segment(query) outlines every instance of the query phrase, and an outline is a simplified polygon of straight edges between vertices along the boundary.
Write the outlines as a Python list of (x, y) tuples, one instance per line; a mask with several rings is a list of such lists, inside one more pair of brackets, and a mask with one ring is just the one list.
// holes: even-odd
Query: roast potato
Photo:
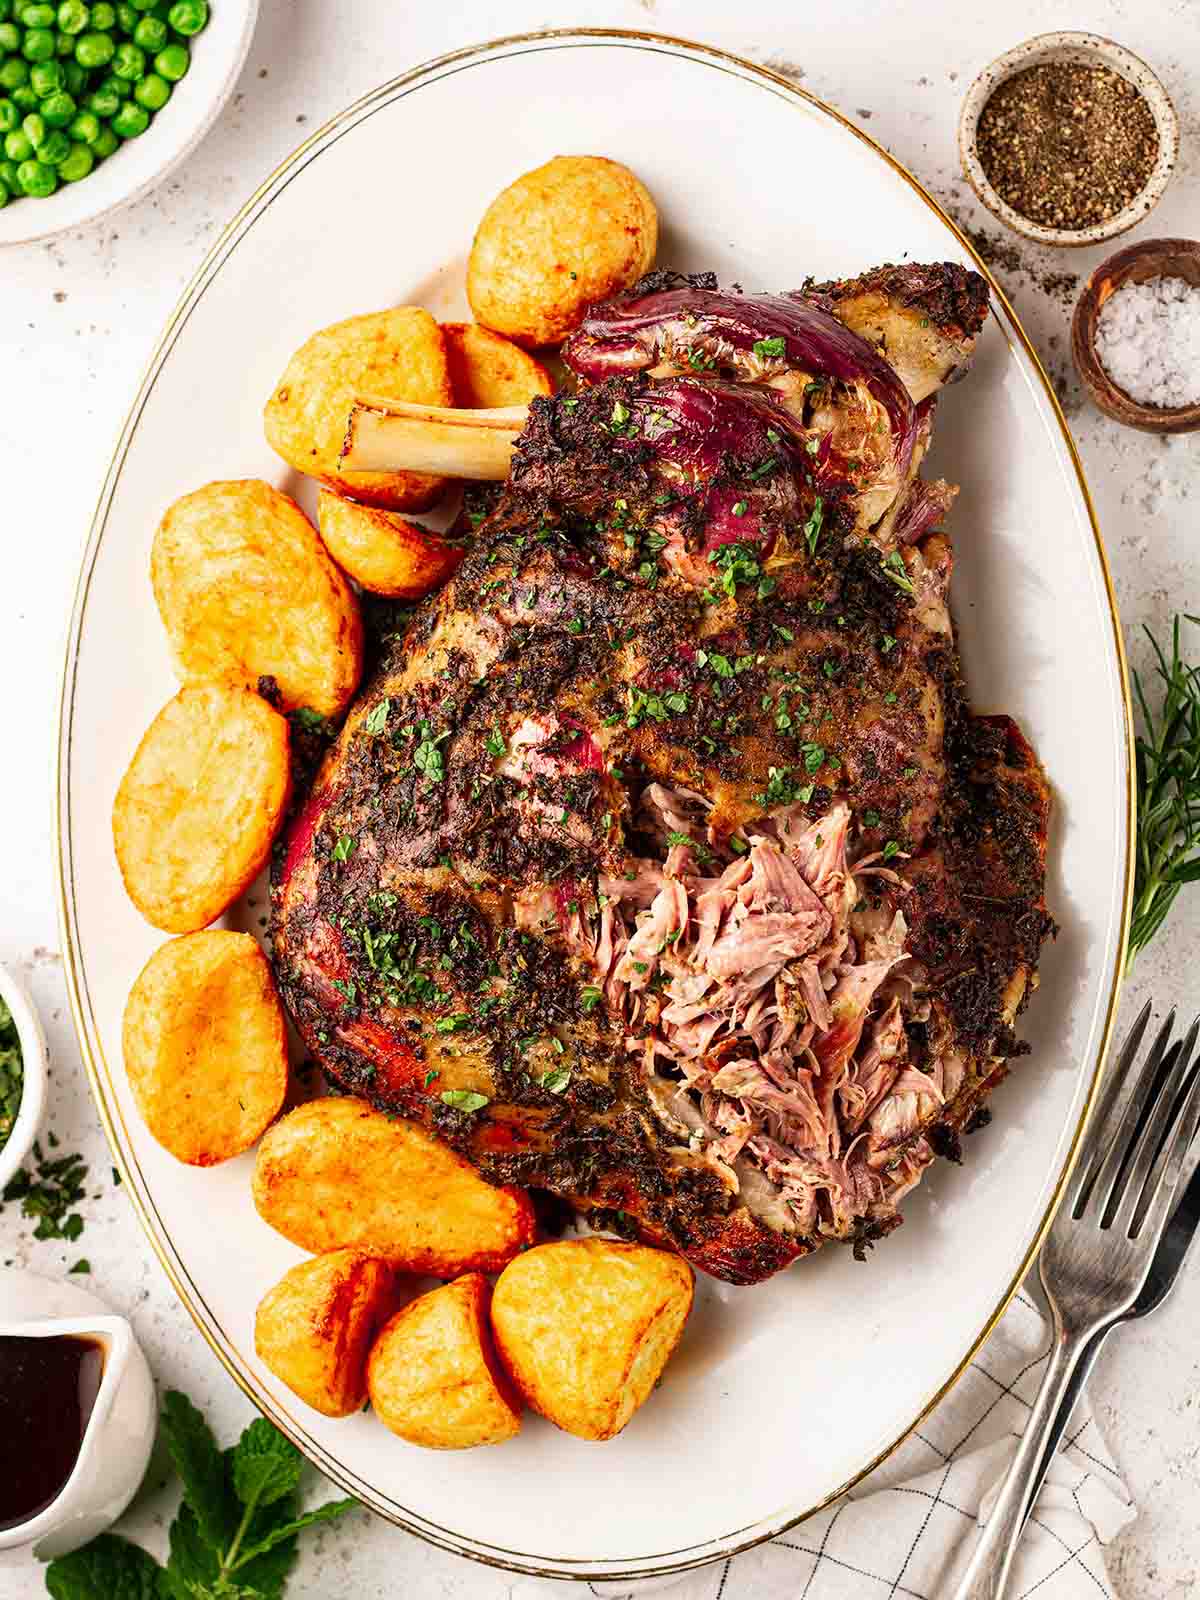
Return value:
[(476, 320), (528, 348), (559, 343), (578, 326), (588, 305), (630, 287), (653, 263), (657, 245), (657, 211), (648, 190), (629, 169), (616, 162), (597, 156), (559, 156), (515, 181), (492, 202), (479, 225), (468, 262), (467, 293)]
[(389, 1265), (355, 1249), (338, 1249), (295, 1265), (260, 1301), (255, 1318), (255, 1350), (265, 1365), (303, 1401), (326, 1416), (341, 1417), (360, 1411), (367, 1400), (366, 1367), (370, 1346), (395, 1304), (394, 1273)]
[(359, 1098), (325, 1097), (296, 1108), (277, 1124), (259, 1147), (253, 1179), (254, 1202), (263, 1219), (303, 1249), (318, 1252), (351, 1245), (390, 1262), (399, 1271), (449, 1278), (468, 1270), (496, 1271), (534, 1239), (534, 1216), (528, 1197), (519, 1190), (489, 1186), (463, 1159), (416, 1124), (386, 1116)]
[(585, 1439), (606, 1440), (619, 1433), (650, 1393), (677, 1344), (691, 1308), (694, 1283), (691, 1268), (678, 1256), (633, 1244), (592, 1238), (541, 1245), (514, 1260), (499, 1277), (492, 1304), (492, 1323), (500, 1355), (526, 1402), (562, 1429)]
[(267, 440), (287, 463), (343, 494), (367, 504), (399, 511), (428, 509), (442, 491), (444, 479), (402, 471), (377, 472), (342, 469), (339, 459), (355, 394), (361, 392), (387, 399), (449, 407), (453, 400), (443, 336), (433, 316), (418, 307), (401, 307), (347, 319), (315, 333), (292, 357), (265, 407), (264, 422)]
[(151, 565), (152, 585), (181, 681), (224, 680), (254, 687), (263, 674), (276, 679), (285, 711), (306, 706), (328, 717), (340, 714), (356, 690), (362, 669), (362, 625), (354, 595), (296, 502), (259, 479), (211, 483), (175, 502), (165, 514), (154, 538)]
[(456, 406), (462, 408), (495, 408), (527, 403), (537, 396), (548, 396), (554, 391), (550, 376), (540, 362), (509, 340), (476, 323), (442, 323), (442, 327)]
[(180, 1161), (196, 1166), (210, 1166), (233, 1157), (251, 1147), (282, 1109), (288, 1083), (288, 1056), (283, 1012), (266, 959), (252, 935), (223, 930), (195, 932), (164, 944), (149, 960), (132, 987), (123, 1017), (123, 1051), (130, 1088), (152, 1136)]
[(115, 852), (128, 895), (145, 918), (164, 932), (186, 933), (204, 928), (242, 894), (265, 865), (285, 814), (290, 786), (288, 722), (255, 693), (224, 683), (186, 686), (159, 713), (144, 736), (117, 790), (112, 819)]
[(410, 1442), (430, 1448), (457, 1449), (502, 1442), (520, 1432), (520, 1402), (496, 1358), (487, 1322), (489, 1287), (482, 1275), (472, 1272), (407, 1304), (389, 1320), (371, 1349), (367, 1367), (368, 1389), (374, 1413), (389, 1430)]
[(465, 551), (393, 512), (356, 504), (322, 488), (319, 499), (318, 518), (321, 536), (332, 558), (366, 590), (391, 597), (417, 600), (445, 580), (460, 562)]

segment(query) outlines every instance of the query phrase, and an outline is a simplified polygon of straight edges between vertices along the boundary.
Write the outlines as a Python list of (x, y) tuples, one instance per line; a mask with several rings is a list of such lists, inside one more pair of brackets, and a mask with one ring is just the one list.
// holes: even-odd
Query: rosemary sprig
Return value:
[(1153, 715), (1137, 671), (1131, 675), (1144, 729), (1135, 739), (1138, 807), (1134, 901), (1127, 956), (1127, 968), (1156, 935), (1183, 884), (1200, 880), (1200, 667), (1186, 663), (1181, 652), (1181, 622), (1200, 624), (1200, 617), (1185, 613), (1174, 618), (1170, 660), (1148, 627), (1145, 631), (1155, 655), (1155, 674), (1164, 690), (1158, 718)]

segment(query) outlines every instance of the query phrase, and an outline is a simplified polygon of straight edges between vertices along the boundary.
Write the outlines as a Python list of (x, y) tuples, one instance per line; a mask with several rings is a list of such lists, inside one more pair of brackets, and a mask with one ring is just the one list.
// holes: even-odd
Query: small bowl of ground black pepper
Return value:
[(1055, 32), (1032, 38), (996, 59), (976, 78), (965, 99), (959, 122), (960, 155), (965, 175), (984, 204), (1013, 230), (1038, 243), (1067, 246), (1094, 245), (1116, 236), (1142, 221), (1164, 192), (1178, 157), (1178, 119), (1164, 86), (1146, 63), (1113, 41), (1085, 32)]
[(0, 965), (0, 1195), (29, 1152), (38, 1130), (44, 1106), (47, 1075), (47, 1051), (44, 1036), (35, 1010), (24, 989), (11, 972)]

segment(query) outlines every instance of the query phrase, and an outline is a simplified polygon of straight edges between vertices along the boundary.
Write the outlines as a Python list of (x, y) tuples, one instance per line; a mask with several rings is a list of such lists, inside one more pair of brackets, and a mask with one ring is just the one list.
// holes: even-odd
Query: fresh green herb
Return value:
[(465, 1013), (456, 1013), (445, 1017), (438, 1018), (435, 1023), (435, 1030), (440, 1033), (449, 1033), (458, 1031), (468, 1026), (471, 1020), (469, 1015)]
[(290, 720), (302, 731), (312, 733), (325, 733), (328, 727), (327, 720), (322, 714), (308, 707), (299, 707), (290, 714)]
[(732, 515), (738, 518), (744, 517), (748, 508), (748, 503), (744, 500), (740, 500), (735, 502), (731, 509)]
[(1151, 709), (1141, 677), (1136, 671), (1131, 675), (1143, 726), (1135, 741), (1138, 802), (1134, 901), (1128, 944), (1128, 965), (1157, 934), (1183, 884), (1200, 881), (1200, 667), (1186, 662), (1181, 651), (1182, 622), (1200, 625), (1200, 617), (1187, 613), (1174, 618), (1170, 658), (1148, 627), (1145, 631), (1154, 653), (1154, 673), (1162, 689), (1157, 718)]
[(880, 649), (883, 654), (888, 654), (895, 646), (898, 641), (895, 637), (885, 633), (880, 640)]
[(610, 431), (618, 435), (630, 431), (630, 409), (624, 402), (617, 400), (614, 405), (611, 415)]
[(169, 1557), (165, 1568), (139, 1547), (115, 1535), (105, 1533), (69, 1555), (54, 1559), (46, 1569), (46, 1587), (53, 1600), (282, 1600), (284, 1587), (296, 1560), (298, 1535), (310, 1526), (334, 1520), (358, 1506), (353, 1499), (330, 1500), (309, 1511), (300, 1511), (297, 1493), (304, 1461), (299, 1451), (262, 1417), (252, 1421), (234, 1447), (222, 1452), (201, 1413), (180, 1392), (170, 1390), (163, 1400), (162, 1429), (173, 1464), (183, 1486), (183, 1499), (169, 1532)]
[(493, 729), (486, 739), (485, 744), (488, 754), (494, 757), (503, 757), (507, 752), (507, 742), (500, 730), (498, 722), (493, 724)]
[(357, 997), (357, 985), (353, 979), (346, 980), (334, 978), (331, 985), (342, 994), (348, 1004), (353, 1004)]
[(811, 799), (815, 786), (811, 784), (798, 786), (793, 783), (790, 776), (792, 769), (788, 768), (781, 769), (771, 766), (768, 770), (768, 782), (766, 790), (753, 796), (755, 802), (765, 809), (776, 806), (788, 805), (796, 801), (806, 804)]
[(0, 998), (0, 1150), (7, 1143), (17, 1116), (23, 1093), (23, 1061), (19, 1038), (8, 1005)]
[(475, 1113), (490, 1103), (489, 1097), (474, 1091), (462, 1090), (443, 1090), (439, 1097), (444, 1104), (466, 1113)]
[(882, 561), (881, 565), (883, 573), (904, 592), (910, 595), (914, 594), (914, 588), (899, 550), (892, 550)]
[(572, 1068), (564, 1066), (560, 1066), (547, 1072), (539, 1077), (538, 1082), (545, 1089), (554, 1094), (560, 1094), (569, 1086), (572, 1076)]
[(704, 862), (712, 859), (712, 852), (704, 842), (695, 840), (689, 833), (673, 830), (667, 835), (667, 841), (670, 846), (685, 846), (691, 848), (699, 861)]
[(70, 1274), (89, 1274), (91, 1271), (90, 1261), (85, 1258), (80, 1258), (68, 1269)]
[(433, 1082), (440, 1076), (440, 1071), (435, 1068), (431, 1068), (426, 1071), (423, 1081), (423, 1088), (428, 1089)]
[(811, 774), (817, 772), (826, 761), (826, 751), (822, 745), (811, 742), (806, 742), (801, 746), (805, 759), (805, 765), (807, 772)]
[(435, 740), (428, 737), (423, 738), (414, 751), (414, 765), (433, 782), (442, 782), (445, 776), (444, 760), (439, 744), (449, 734), (444, 734)]
[(35, 1166), (32, 1172), (26, 1168), (19, 1170), (6, 1184), (0, 1198), (4, 1203), (19, 1201), (25, 1218), (37, 1219), (34, 1234), (36, 1240), (62, 1239), (73, 1241), (79, 1238), (84, 1228), (83, 1217), (74, 1209), (85, 1197), (85, 1185), (88, 1169), (79, 1153), (46, 1160), (39, 1143), (35, 1142), (33, 1148)]
[(885, 705), (893, 705), (897, 703), (898, 697), (896, 691), (890, 691), (883, 697)]
[(364, 721), (364, 730), (368, 733), (374, 735), (382, 734), (386, 729), (390, 706), (390, 699), (386, 697), (374, 706)]
[(602, 998), (602, 992), (599, 987), (593, 985), (583, 986), (581, 993), (581, 1002), (584, 1012), (590, 1012), (598, 1006)]
[(783, 357), (786, 353), (786, 339), (780, 335), (756, 341), (753, 345), (753, 354), (761, 358), (774, 358)]
[(332, 859), (339, 862), (347, 861), (355, 849), (358, 841), (351, 835), (339, 835), (331, 851)]
[(882, 852), (882, 858), (885, 862), (900, 854), (900, 845), (896, 840), (890, 839), (884, 844)]
[(873, 809), (867, 809), (862, 815), (862, 820), (865, 827), (872, 828), (877, 828), (881, 821), (881, 816), (879, 812)]
[(685, 713), (690, 706), (686, 693), (672, 691), (665, 695), (652, 694), (632, 685), (628, 689), (629, 702), (625, 718), (626, 725), (631, 728), (637, 727), (648, 717), (660, 723), (669, 720), (671, 716)]
[(773, 630), (780, 638), (789, 643), (794, 641), (794, 634), (792, 630), (782, 625), (774, 624)]
[(804, 527), (804, 536), (811, 556), (815, 556), (818, 543), (823, 524), (824, 508), (823, 499), (819, 494), (815, 499), (812, 511)]

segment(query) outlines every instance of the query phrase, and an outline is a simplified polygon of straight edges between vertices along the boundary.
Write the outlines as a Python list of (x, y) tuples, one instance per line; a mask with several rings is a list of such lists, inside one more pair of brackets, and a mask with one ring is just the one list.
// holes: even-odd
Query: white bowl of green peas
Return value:
[(199, 143), (228, 99), (249, 49), (259, 0), (42, 0), (0, 0), (0, 245), (38, 239), (87, 224), (148, 192)]

